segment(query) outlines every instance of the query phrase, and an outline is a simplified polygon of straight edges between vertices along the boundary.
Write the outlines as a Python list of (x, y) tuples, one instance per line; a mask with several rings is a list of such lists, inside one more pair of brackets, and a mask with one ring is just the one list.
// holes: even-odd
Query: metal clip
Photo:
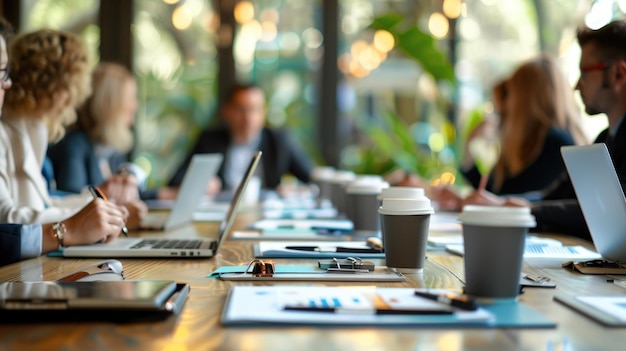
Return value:
[(255, 277), (272, 277), (275, 272), (275, 265), (273, 261), (266, 261), (255, 259), (250, 262), (246, 270), (246, 273), (251, 273)]
[[(327, 268), (327, 273), (369, 273), (369, 270), (360, 268), (362, 267), (362, 261), (360, 258), (348, 257), (345, 259), (351, 263), (351, 267), (348, 268), (342, 267), (338, 260), (334, 257), (332, 261), (336, 263), (336, 267), (331, 267)], [(343, 263), (346, 264), (345, 260)]]

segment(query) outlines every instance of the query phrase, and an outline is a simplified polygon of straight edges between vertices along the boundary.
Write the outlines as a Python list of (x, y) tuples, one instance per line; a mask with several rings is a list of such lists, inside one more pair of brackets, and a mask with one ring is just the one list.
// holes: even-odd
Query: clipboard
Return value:
[[(389, 326), (434, 328), (555, 328), (556, 324), (532, 309), (517, 301), (483, 306), (475, 311), (455, 311), (451, 314), (427, 313), (405, 314), (381, 314), (352, 310), (357, 313), (329, 313), (286, 310), (285, 306), (296, 303), (311, 303), (336, 306), (335, 301), (340, 301), (342, 305), (353, 302), (355, 295), (376, 293), (386, 301), (397, 301), (399, 307), (407, 308), (418, 302), (421, 307), (437, 302), (424, 300), (418, 301), (414, 296), (414, 288), (345, 287), (274, 285), (266, 286), (245, 286), (237, 285), (230, 290), (221, 316), (221, 323), (225, 326), (242, 327), (259, 326), (263, 327), (274, 326), (296, 327), (305, 326), (321, 326), (341, 328), (348, 328), (356, 326)], [(413, 302), (406, 301), (408, 298), (417, 300)]]
[(332, 272), (312, 266), (280, 265), (275, 265), (273, 274), (268, 274), (260, 275), (249, 271), (250, 264), (243, 266), (221, 266), (206, 277), (224, 280), (239, 281), (342, 281), (365, 282), (406, 282), (406, 277), (400, 273), (388, 270), (384, 268), (379, 268), (367, 272)]
[(188, 284), (165, 280), (124, 280), (120, 281), (70, 281), (58, 282), (48, 281), (26, 282), (6, 282), (0, 284), (0, 323), (29, 323), (52, 322), (103, 321), (123, 323), (161, 320), (180, 313), (187, 298), (190, 289)]

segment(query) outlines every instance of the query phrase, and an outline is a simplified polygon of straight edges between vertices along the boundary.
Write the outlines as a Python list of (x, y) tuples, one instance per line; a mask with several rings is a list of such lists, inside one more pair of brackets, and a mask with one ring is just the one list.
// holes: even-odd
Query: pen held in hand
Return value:
[[(91, 185), (88, 187), (90, 192), (94, 198), (99, 198), (105, 201), (109, 201), (108, 200), (105, 194), (97, 187), (91, 186)], [(128, 228), (124, 225), (121, 230), (122, 234), (124, 234), (124, 236), (128, 237)]]

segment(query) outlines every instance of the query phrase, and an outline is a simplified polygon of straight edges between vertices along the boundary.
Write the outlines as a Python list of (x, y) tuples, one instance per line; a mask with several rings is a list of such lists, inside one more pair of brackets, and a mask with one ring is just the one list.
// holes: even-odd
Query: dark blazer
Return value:
[[(573, 187), (566, 171), (564, 173), (552, 186), (545, 190), (542, 196), (542, 200), (533, 204), (532, 212), (535, 216), (537, 220), (537, 231), (562, 233), (580, 237), (590, 240), (590, 233), (585, 221)], [(618, 129), (614, 138), (609, 138), (608, 128), (601, 132), (593, 143), (606, 143), (623, 190), (626, 188), (626, 123), (622, 123)]]
[[(566, 169), (560, 153), (561, 146), (574, 144), (573, 137), (566, 131), (561, 129), (549, 128), (542, 150), (538, 157), (516, 176), (506, 178), (498, 192), (493, 190), (495, 177), (490, 177), (486, 186), (486, 190), (499, 194), (521, 194), (533, 191), (540, 191), (551, 185)], [(462, 172), (466, 179), (477, 189), (481, 176), (476, 166), (469, 170)]]
[[(105, 180), (101, 172), (95, 152), (95, 146), (84, 131), (79, 129), (73, 129), (68, 132), (60, 142), (49, 146), (47, 154), (52, 162), (56, 184), (56, 189), (59, 190), (74, 193), (80, 193), (85, 186), (101, 184)], [(120, 154), (114, 154), (109, 160), (111, 170), (115, 171), (119, 165), (125, 162), (125, 156)]]
[(21, 256), (21, 230), (23, 225), (19, 224), (0, 224), (0, 266), (19, 261)]
[[(263, 187), (269, 189), (275, 188), (280, 184), (281, 178), (284, 174), (291, 173), (302, 182), (309, 182), (313, 164), (309, 157), (300, 149), (285, 130), (264, 128), (261, 136), (260, 149), (263, 153), (261, 161)], [(170, 186), (179, 186), (190, 163), (193, 154), (208, 153), (221, 153), (225, 158), (218, 172), (218, 176), (226, 186), (224, 175), (228, 147), (231, 143), (231, 138), (227, 129), (222, 128), (213, 130), (205, 130), (201, 135), (193, 148), (170, 181)]]

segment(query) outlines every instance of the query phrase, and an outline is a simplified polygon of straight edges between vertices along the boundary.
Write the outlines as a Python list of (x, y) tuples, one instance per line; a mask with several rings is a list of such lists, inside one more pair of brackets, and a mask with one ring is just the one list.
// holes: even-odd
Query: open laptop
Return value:
[(605, 260), (612, 261), (626, 262), (626, 200), (611, 158), (605, 144), (600, 143), (584, 146), (566, 146), (561, 148), (561, 152), (583, 213), (597, 251)]
[[(194, 237), (176, 238), (171, 237), (165, 238), (144, 238), (140, 237), (132, 238), (119, 237), (111, 243), (74, 246), (64, 248), (61, 252), (62, 257), (105, 257), (109, 258), (124, 257), (166, 257), (173, 258), (208, 257), (214, 256), (222, 242), (224, 241), (234, 222), (238, 210), (243, 198), (245, 190), (259, 163), (261, 156), (260, 150), (252, 159), (245, 175), (237, 189), (226, 216), (221, 223), (215, 239)], [(206, 186), (204, 182), (202, 189)]]
[(141, 220), (140, 229), (167, 230), (179, 226), (191, 223), (193, 219), (193, 213), (198, 207), (204, 195), (208, 183), (217, 173), (223, 158), (222, 154), (197, 154), (192, 157), (190, 165), (185, 174), (175, 201), (170, 211), (166, 213), (149, 213)]

